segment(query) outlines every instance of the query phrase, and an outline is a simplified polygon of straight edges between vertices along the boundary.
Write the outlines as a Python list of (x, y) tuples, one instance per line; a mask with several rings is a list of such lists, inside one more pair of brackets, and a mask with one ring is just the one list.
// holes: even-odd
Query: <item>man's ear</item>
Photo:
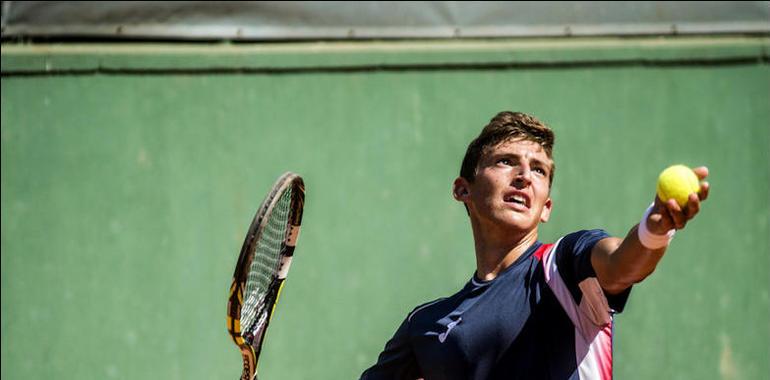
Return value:
[(453, 197), (458, 201), (462, 202), (466, 202), (470, 195), (470, 187), (468, 182), (464, 177), (459, 177), (454, 180), (453, 186)]
[(552, 199), (549, 197), (546, 201), (541, 212), (540, 219), (541, 223), (547, 223), (550, 217), (550, 215), (552, 207)]

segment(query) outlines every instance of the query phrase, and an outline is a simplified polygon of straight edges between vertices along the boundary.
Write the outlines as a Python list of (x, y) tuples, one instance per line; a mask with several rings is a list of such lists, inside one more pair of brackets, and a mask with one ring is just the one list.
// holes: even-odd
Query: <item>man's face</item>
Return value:
[[(483, 227), (529, 232), (541, 222), (547, 222), (553, 201), (549, 197), (552, 162), (540, 144), (526, 140), (517, 139), (504, 141), (481, 156), (473, 183), (469, 183), (461, 177), (455, 183), (455, 197), (467, 205), (472, 218), (476, 218)], [(467, 188), (466, 194), (462, 195), (462, 186)]]

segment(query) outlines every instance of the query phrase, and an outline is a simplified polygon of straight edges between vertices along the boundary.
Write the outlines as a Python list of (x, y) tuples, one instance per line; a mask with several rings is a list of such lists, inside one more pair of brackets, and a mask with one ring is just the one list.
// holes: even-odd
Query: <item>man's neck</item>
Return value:
[(488, 281), (494, 279), (503, 271), (516, 261), (530, 247), (537, 241), (537, 228), (519, 235), (510, 233), (493, 235), (481, 229), (473, 228), (475, 245), (477, 269), (476, 276), (483, 281)]

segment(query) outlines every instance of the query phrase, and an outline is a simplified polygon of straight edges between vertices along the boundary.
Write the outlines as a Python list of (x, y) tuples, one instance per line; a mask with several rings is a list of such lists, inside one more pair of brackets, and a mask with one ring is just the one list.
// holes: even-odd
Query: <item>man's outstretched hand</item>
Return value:
[(710, 187), (708, 182), (703, 181), (709, 173), (707, 166), (703, 166), (693, 169), (700, 182), (700, 188), (698, 192), (689, 194), (687, 204), (681, 208), (674, 198), (664, 202), (656, 195), (654, 206), (646, 222), (648, 230), (652, 233), (658, 235), (664, 235), (668, 231), (672, 229), (683, 229), (689, 221), (697, 215), (701, 207), (701, 203), (707, 199)]

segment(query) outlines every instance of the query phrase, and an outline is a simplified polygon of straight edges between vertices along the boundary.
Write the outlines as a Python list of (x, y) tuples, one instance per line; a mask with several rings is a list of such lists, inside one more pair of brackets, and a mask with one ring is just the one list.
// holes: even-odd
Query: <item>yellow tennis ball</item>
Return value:
[(657, 186), (657, 194), (660, 199), (665, 202), (672, 198), (676, 200), (680, 207), (684, 207), (687, 203), (688, 198), (690, 194), (699, 192), (700, 186), (699, 180), (695, 173), (688, 167), (684, 165), (673, 165), (662, 171), (658, 179)]

